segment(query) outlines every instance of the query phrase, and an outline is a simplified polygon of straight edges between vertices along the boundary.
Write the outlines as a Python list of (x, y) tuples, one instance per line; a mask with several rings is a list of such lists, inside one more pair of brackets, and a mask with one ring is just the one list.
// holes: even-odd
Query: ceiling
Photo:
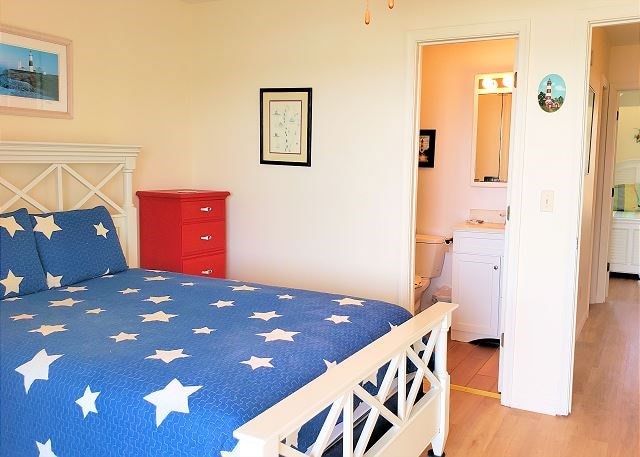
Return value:
[(623, 46), (627, 45), (640, 44), (640, 22), (636, 23), (624, 24), (619, 25), (609, 26), (603, 27), (606, 32), (608, 40), (610, 46)]

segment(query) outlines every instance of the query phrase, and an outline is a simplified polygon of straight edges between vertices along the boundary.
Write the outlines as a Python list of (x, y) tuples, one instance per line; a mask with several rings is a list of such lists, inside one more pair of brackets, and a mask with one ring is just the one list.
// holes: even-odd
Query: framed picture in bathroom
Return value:
[(436, 129), (421, 129), (419, 134), (418, 151), (418, 161), (419, 167), (434, 168), (436, 139)]

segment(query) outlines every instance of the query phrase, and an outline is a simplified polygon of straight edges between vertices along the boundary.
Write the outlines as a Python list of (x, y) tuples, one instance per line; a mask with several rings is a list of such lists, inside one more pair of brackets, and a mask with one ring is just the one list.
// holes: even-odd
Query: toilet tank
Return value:
[(415, 274), (425, 278), (434, 278), (440, 276), (444, 262), (445, 250), (446, 252), (445, 238), (438, 236), (422, 234), (416, 234), (416, 241), (415, 266)]

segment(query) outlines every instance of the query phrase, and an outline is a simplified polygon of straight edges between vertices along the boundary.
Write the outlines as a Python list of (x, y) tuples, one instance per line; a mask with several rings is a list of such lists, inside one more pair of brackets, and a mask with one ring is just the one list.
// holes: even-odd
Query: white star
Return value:
[(173, 350), (155, 350), (156, 353), (157, 354), (145, 357), (147, 359), (156, 359), (161, 360), (167, 364), (171, 362), (176, 359), (180, 358), (191, 357), (190, 355), (182, 353), (184, 349), (177, 349)]
[(28, 393), (31, 386), (35, 380), (49, 380), (49, 367), (54, 361), (63, 356), (63, 354), (57, 355), (48, 355), (45, 349), (42, 349), (30, 360), (14, 370), (16, 371), (24, 376), (24, 385), (26, 393)]
[(174, 314), (168, 314), (163, 311), (158, 311), (151, 314), (142, 314), (138, 316), (143, 317), (142, 322), (151, 322), (155, 321), (164, 322), (168, 322), (172, 318), (178, 316)]
[(182, 285), (180, 286), (193, 286), (196, 284), (192, 282), (185, 282), (180, 284)]
[(137, 293), (141, 290), (140, 289), (128, 288), (127, 289), (119, 291), (120, 293), (124, 295), (133, 293)]
[(56, 276), (53, 275), (47, 271), (46, 278), (47, 285), (49, 289), (57, 287), (61, 287), (61, 280), (63, 276), (64, 275)]
[(85, 286), (70, 286), (60, 290), (62, 291), (72, 293), (82, 291), (87, 291), (87, 287)]
[(164, 273), (165, 271), (166, 270), (150, 269), (146, 269), (146, 271), (160, 273)]
[(101, 313), (105, 311), (104, 309), (97, 307), (99, 308), (90, 309), (85, 311), (86, 314), (96, 314), (96, 315)]
[(114, 276), (114, 275), (110, 273), (110, 269), (108, 267), (107, 269), (103, 274), (101, 277), (102, 278), (113, 278)]
[(20, 283), (23, 281), (24, 277), (20, 277), (15, 275), (10, 269), (6, 278), (0, 281), (0, 282), (5, 288), (4, 296), (5, 296), (13, 292), (15, 293), (19, 293)]
[(390, 329), (393, 330), (395, 328), (397, 328), (397, 325), (395, 325), (390, 322), (389, 323)]
[(117, 335), (108, 337), (114, 339), (116, 343), (129, 340), (137, 340), (137, 336), (140, 334), (133, 334), (122, 332), (121, 332)]
[(14, 296), (16, 297), (12, 297), (4, 299), (1, 301), (10, 302), (16, 301), (18, 300), (22, 300), (22, 297)]
[(100, 224), (94, 225), (93, 225), (96, 230), (96, 235), (98, 236), (102, 236), (106, 239), (107, 238), (107, 234), (109, 231), (109, 229), (105, 228), (102, 222), (98, 223)]
[(294, 299), (294, 296), (292, 296), (287, 294), (285, 295), (278, 295), (278, 299), (287, 299), (289, 300)]
[(10, 216), (8, 217), (4, 217), (0, 218), (0, 227), (4, 227), (8, 232), (11, 237), (14, 237), (16, 231), (24, 231), (24, 228), (17, 223), (14, 216)]
[(144, 280), (147, 281), (162, 281), (170, 279), (168, 277), (158, 276), (154, 276), (152, 277), (145, 277)]
[(57, 457), (52, 450), (52, 446), (51, 441), (49, 438), (45, 443), (41, 443), (37, 441), (36, 442), (39, 454), (38, 457)]
[(67, 298), (63, 300), (61, 300), (49, 301), (50, 305), (48, 306), (53, 307), (72, 307), (76, 304), (84, 301), (82, 300), (75, 300), (71, 298)]
[(84, 392), (83, 396), (76, 400), (75, 403), (81, 407), (83, 415), (83, 418), (86, 418), (89, 413), (90, 412), (98, 414), (95, 403), (98, 396), (101, 392), (92, 392), (89, 385), (87, 386)]
[(261, 319), (265, 321), (268, 321), (273, 318), (282, 317), (282, 315), (277, 314), (276, 311), (272, 311), (268, 312), (253, 312), (253, 315), (248, 317), (250, 318), (257, 319)]
[(232, 288), (233, 291), (253, 291), (259, 289), (259, 288), (246, 285), (241, 285), (243, 286), (227, 286), (231, 288)]
[(326, 366), (327, 371), (333, 367), (337, 366), (337, 361), (329, 361), (325, 359), (323, 359), (324, 362)]
[(254, 370), (260, 367), (273, 368), (273, 365), (269, 362), (271, 362), (272, 358), (260, 358), (255, 356), (251, 356), (250, 360), (242, 361), (239, 363), (245, 364), (251, 366), (252, 370)]
[(336, 324), (343, 323), (351, 323), (349, 320), (349, 316), (337, 315), (332, 315), (331, 317), (327, 318), (325, 318), (325, 320), (333, 322)]
[(37, 332), (41, 333), (43, 336), (47, 336), (50, 334), (58, 332), (63, 332), (68, 330), (64, 328), (67, 325), (65, 324), (50, 325), (46, 325), (42, 324), (38, 329), (29, 330), (30, 333)]
[(220, 300), (215, 303), (211, 303), (210, 306), (215, 306), (219, 308), (228, 307), (234, 306), (234, 301), (224, 301)]
[(36, 219), (36, 224), (32, 231), (36, 232), (40, 232), (49, 239), (51, 239), (52, 234), (57, 231), (61, 231), (61, 228), (55, 224), (54, 218), (53, 214), (49, 216), (42, 217), (38, 216), (32, 216)]
[(364, 300), (358, 300), (351, 298), (346, 297), (339, 300), (335, 299), (331, 301), (339, 303), (342, 306), (349, 305), (364, 306), (363, 304)]
[(142, 301), (148, 301), (152, 302), (156, 304), (163, 303), (161, 302), (174, 301), (169, 297), (171, 296), (150, 296), (150, 297)]
[(11, 319), (14, 321), (22, 320), (26, 320), (33, 319), (33, 317), (37, 316), (37, 314), (19, 314), (21, 315), (16, 315), (10, 316), (10, 320)]
[(169, 384), (162, 389), (151, 393), (142, 398), (156, 407), (156, 426), (158, 427), (171, 412), (189, 413), (188, 398), (192, 394), (202, 388), (202, 386), (183, 386), (180, 381), (174, 378)]
[(194, 334), (209, 334), (215, 331), (217, 329), (211, 329), (206, 326), (205, 327), (197, 328), (192, 329)]
[(265, 337), (265, 342), (275, 341), (278, 340), (289, 341), (293, 342), (293, 336), (301, 332), (294, 332), (282, 330), (277, 328), (268, 333), (260, 333), (255, 335)]

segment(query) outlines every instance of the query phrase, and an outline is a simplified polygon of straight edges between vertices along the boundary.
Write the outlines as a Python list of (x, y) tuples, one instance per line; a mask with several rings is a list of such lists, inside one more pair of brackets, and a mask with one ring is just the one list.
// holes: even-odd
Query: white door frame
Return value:
[(513, 121), (511, 125), (511, 138), (507, 194), (507, 204), (510, 208), (510, 217), (505, 234), (505, 255), (504, 259), (500, 324), (505, 343), (501, 350), (502, 365), (500, 374), (502, 387), (501, 404), (510, 407), (513, 376), (514, 355), (517, 271), (513, 266), (518, 264), (521, 217), (520, 213), (522, 192), (527, 83), (530, 30), (530, 20), (521, 20), (426, 29), (410, 32), (407, 36), (407, 80), (404, 161), (405, 171), (402, 176), (408, 176), (403, 189), (403, 206), (402, 233), (406, 234), (402, 259), (409, 259), (409, 264), (402, 265), (401, 278), (400, 302), (412, 309), (413, 301), (413, 281), (414, 271), (418, 164), (415, 149), (419, 133), (419, 110), (421, 71), (421, 46), (428, 45), (507, 38), (517, 38), (517, 53), (514, 63), (514, 70), (518, 72), (518, 87), (513, 96)]

